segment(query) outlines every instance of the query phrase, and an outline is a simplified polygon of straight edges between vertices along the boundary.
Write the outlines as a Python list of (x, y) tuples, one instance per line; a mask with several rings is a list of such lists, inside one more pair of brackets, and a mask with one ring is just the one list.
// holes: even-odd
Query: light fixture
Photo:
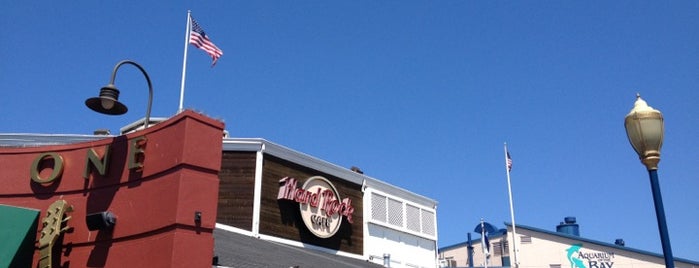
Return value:
[(663, 118), (661, 112), (651, 107), (637, 94), (637, 99), (632, 110), (625, 118), (625, 127), (629, 141), (639, 157), (642, 163), (646, 166), (648, 170), (656, 169), (660, 160), (660, 150), (662, 146), (664, 129)]
[(111, 228), (116, 224), (116, 216), (112, 212), (106, 211), (102, 211), (104, 212), (99, 212), (86, 215), (86, 224), (89, 230), (93, 231), (94, 230), (103, 230)]
[(152, 105), (153, 91), (150, 79), (144, 68), (134, 61), (128, 60), (123, 60), (116, 64), (112, 73), (109, 84), (101, 88), (100, 92), (98, 97), (89, 98), (85, 102), (86, 106), (95, 111), (103, 114), (114, 115), (119, 115), (124, 114), (129, 110), (125, 105), (118, 101), (118, 99), (120, 92), (114, 84), (117, 71), (122, 64), (130, 64), (136, 66), (144, 75), (147, 81), (149, 89), (149, 96), (144, 125), (146, 129), (149, 125), (150, 114)]
[(637, 93), (637, 98), (631, 111), (625, 118), (625, 127), (629, 141), (641, 160), (648, 170), (658, 225), (666, 268), (674, 268), (674, 264), (662, 199), (657, 172), (660, 159), (660, 150), (662, 146), (664, 133), (664, 126), (663, 117), (661, 112), (651, 107)]

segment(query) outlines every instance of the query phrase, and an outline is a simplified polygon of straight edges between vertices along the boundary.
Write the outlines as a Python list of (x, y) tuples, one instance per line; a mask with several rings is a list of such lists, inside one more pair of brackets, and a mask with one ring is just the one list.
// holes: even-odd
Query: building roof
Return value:
[(298, 164), (307, 167), (333, 175), (353, 183), (358, 184), (390, 194), (429, 208), (436, 209), (438, 202), (435, 200), (408, 190), (382, 181), (323, 160), (261, 138), (223, 138), (223, 151), (260, 151)]
[[(614, 244), (573, 235), (561, 232), (551, 231), (539, 228), (519, 224), (515, 226), (518, 230), (522, 230), (522, 229), (536, 232), (583, 242), (622, 250), (636, 253), (661, 258), (665, 257), (661, 254), (652, 252)], [(439, 249), (440, 252), (456, 248), (464, 247), (468, 245), (468, 241), (467, 241), (443, 247)], [(508, 234), (506, 229), (500, 229), (496, 233), (487, 235), (490, 239), (495, 238)], [(680, 258), (673, 256), (675, 260), (695, 265), (699, 265), (699, 262), (683, 258)], [(480, 237), (471, 239), (472, 244), (480, 243)], [(505, 222), (505, 226), (512, 227), (511, 223)]]
[[(468, 241), (458, 243), (456, 244), (443, 247), (439, 248), (439, 252), (461, 247), (468, 246), (469, 241), (467, 240)], [(493, 233), (492, 234), (488, 234), (488, 239), (498, 238), (507, 234), (507, 229), (500, 229)], [(478, 245), (480, 242), (480, 237), (477, 238), (473, 238), (470, 240), (472, 245)]]
[[(633, 252), (641, 254), (661, 258), (665, 257), (661, 254), (643, 250), (631, 248), (626, 246), (622, 246), (614, 244), (586, 238), (565, 233), (546, 230), (544, 229), (518, 224), (516, 226), (517, 230), (525, 229), (532, 231), (560, 237), (570, 239), (592, 244)], [(679, 261), (695, 265), (699, 265), (699, 262), (673, 256), (675, 261)], [(511, 223), (505, 222), (505, 226), (511, 226)]]
[(0, 147), (33, 147), (53, 145), (57, 145), (70, 144), (89, 141), (93, 141), (111, 137), (115, 137), (110, 135), (87, 135), (65, 134), (45, 134), (23, 133), (0, 133)]
[(282, 244), (246, 235), (228, 231), (217, 228), (213, 231), (215, 241), (214, 252), (214, 256), (218, 258), (218, 266), (214, 262), (214, 267), (256, 268), (269, 267), (277, 267), (281, 268), (294, 267), (304, 268), (313, 267), (324, 267), (343, 268), (384, 267), (368, 261), (341, 256), (311, 249)]

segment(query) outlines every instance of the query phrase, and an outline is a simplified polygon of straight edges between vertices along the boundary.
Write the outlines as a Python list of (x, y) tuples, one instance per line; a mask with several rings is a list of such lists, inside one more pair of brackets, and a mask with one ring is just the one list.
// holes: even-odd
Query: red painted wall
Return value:
[[(46, 216), (46, 209), (56, 200), (65, 200), (74, 210), (66, 214), (71, 217), (66, 223), (71, 229), (62, 235), (54, 249), (53, 266), (68, 264), (72, 267), (211, 267), (214, 246), (212, 232), (215, 227), (222, 148), (223, 123), (190, 111), (186, 111), (168, 120), (141, 131), (96, 141), (76, 144), (27, 148), (0, 148), (0, 181), (0, 204), (38, 209), (42, 211), (40, 221)], [(63, 174), (50, 184), (37, 183), (31, 179), (32, 164), (42, 153), (53, 152), (62, 158)], [(109, 210), (117, 216), (117, 223), (112, 229), (89, 231), (85, 219), (87, 214)], [(87, 160), (87, 153), (91, 148), (100, 156), (104, 156), (107, 145), (111, 146), (106, 174), (102, 175)], [(136, 155), (143, 165), (142, 169), (128, 169), (128, 155), (138, 150), (130, 146), (130, 140), (146, 138), (139, 149), (144, 151)], [(41, 179), (50, 178), (55, 166), (55, 161), (49, 157), (39, 162), (38, 173)], [(92, 169), (87, 179), (82, 177), (87, 165)], [(40, 254), (38, 249), (34, 255), (34, 265), (38, 263)], [(201, 212), (201, 221), (195, 221), (196, 211)], [(36, 239), (39, 239), (42, 226), (40, 222)]]

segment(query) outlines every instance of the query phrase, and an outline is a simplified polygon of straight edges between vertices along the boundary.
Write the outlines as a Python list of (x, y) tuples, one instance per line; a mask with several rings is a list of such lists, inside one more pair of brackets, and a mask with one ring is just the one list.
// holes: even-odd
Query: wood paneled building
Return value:
[[(221, 230), (230, 231), (284, 244), (312, 249), (378, 264), (391, 263), (391, 267), (435, 267), (437, 238), (436, 225), (436, 201), (385, 183), (356, 172), (270, 142), (263, 139), (237, 139), (225, 138), (223, 142), (222, 164), (219, 177), (220, 181), (217, 226)], [(217, 253), (226, 251), (217, 247)]]

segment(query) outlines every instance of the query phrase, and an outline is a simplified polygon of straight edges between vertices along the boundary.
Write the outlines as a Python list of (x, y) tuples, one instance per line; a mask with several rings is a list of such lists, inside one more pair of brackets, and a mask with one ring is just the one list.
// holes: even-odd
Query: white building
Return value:
[(369, 259), (378, 264), (385, 257), (390, 257), (390, 267), (435, 267), (437, 234), (436, 202), (421, 196), (413, 194), (401, 189), (376, 180), (367, 180), (364, 198), (365, 220), (366, 224), (365, 235), (365, 252), (369, 255)]
[[(631, 248), (625, 246), (623, 240), (619, 239), (613, 243), (603, 242), (584, 238), (579, 236), (579, 227), (574, 217), (566, 217), (564, 222), (558, 225), (555, 232), (522, 225), (516, 225), (517, 239), (517, 260), (520, 268), (527, 268), (532, 267), (545, 268), (644, 268), (665, 267), (663, 255)], [(473, 253), (470, 264), (468, 250), (468, 241), (454, 245), (441, 248), (438, 253), (444, 267), (484, 267), (485, 261), (480, 239), (472, 240)], [(507, 230), (488, 236), (490, 243), (488, 263), (487, 267), (515, 267), (514, 249), (509, 245), (512, 238), (512, 226), (507, 223)], [(699, 268), (699, 262), (680, 258), (674, 258), (676, 268)]]

